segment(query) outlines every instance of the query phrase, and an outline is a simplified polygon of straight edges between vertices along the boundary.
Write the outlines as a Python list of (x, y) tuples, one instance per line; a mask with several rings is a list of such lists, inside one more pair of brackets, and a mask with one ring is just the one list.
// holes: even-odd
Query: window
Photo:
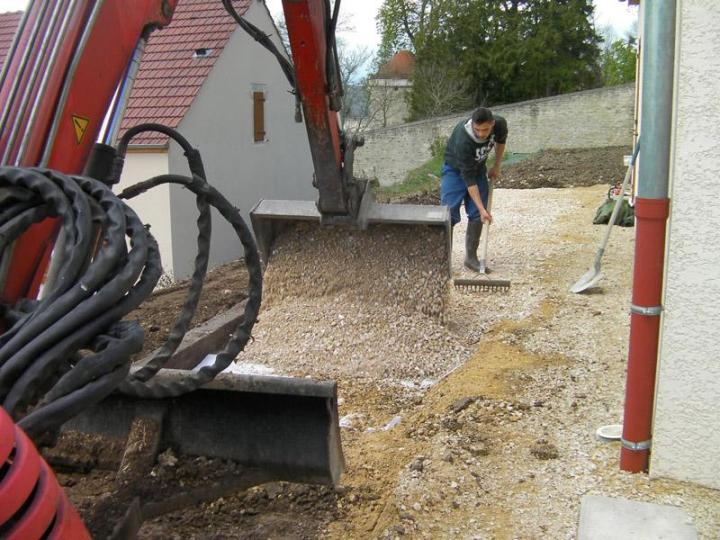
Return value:
[(194, 59), (195, 58), (205, 58), (209, 57), (212, 52), (213, 49), (205, 48), (196, 48), (193, 54)]
[(265, 100), (265, 91), (254, 89), (252, 93), (253, 99), (253, 120), (254, 142), (263, 142), (266, 140), (265, 121), (265, 110), (264, 106)]

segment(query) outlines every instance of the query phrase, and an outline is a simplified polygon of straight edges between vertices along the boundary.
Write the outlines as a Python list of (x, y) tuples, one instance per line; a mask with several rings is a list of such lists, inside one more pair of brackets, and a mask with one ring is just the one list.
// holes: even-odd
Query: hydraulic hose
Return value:
[[(180, 313), (169, 333), (168, 339), (145, 366), (131, 375), (133, 380), (146, 381), (168, 362), (179, 345), (188, 329), (200, 298), (209, 260), (211, 229), (211, 217), (209, 204), (201, 193), (196, 198), (199, 215), (197, 220), (198, 232), (197, 244), (198, 250), (188, 292)], [(168, 135), (183, 149), (192, 175), (204, 179), (206, 175), (200, 154), (180, 133), (173, 129), (159, 124), (147, 123), (130, 128), (123, 136), (118, 143), (117, 155), (115, 160), (114, 173), (111, 183), (119, 181), (128, 146), (133, 137), (143, 132), (154, 131)]]
[[(78, 408), (89, 407), (117, 387), (117, 369), (98, 372), (91, 384), (62, 399), (50, 399), (48, 395), (62, 376), (76, 369), (78, 355), (92, 352), (104, 363), (107, 356), (115, 353), (98, 337), (104, 334), (117, 336), (125, 353), (125, 370), (129, 369), (130, 355), (140, 350), (143, 341), (137, 338), (143, 332), (137, 323), (120, 323), (122, 317), (137, 306), (153, 289), (162, 272), (157, 247), (135, 213), (115, 197), (107, 186), (94, 179), (67, 175), (48, 170), (1, 167), (0, 174), (2, 185), (26, 194), (21, 198), (36, 201), (36, 208), (43, 208), (45, 216), (58, 217), (67, 240), (65, 249), (56, 255), (62, 262), (63, 271), (46, 298), (38, 302), (25, 302), (16, 313), (13, 325), (0, 339), (0, 398), (4, 408), (36, 439), (51, 425), (56, 429), (73, 416)], [(95, 244), (92, 240), (90, 199), (103, 209), (103, 242), (91, 263), (85, 267)], [(18, 237), (43, 213), (39, 211), (20, 225), (1, 222), (0, 227)], [(126, 236), (130, 242), (130, 251), (125, 248)]]
[[(253, 237), (237, 209), (205, 180), (205, 171), (199, 153), (175, 129), (149, 124), (130, 129), (120, 141), (110, 184), (119, 179), (130, 138), (143, 131), (161, 131), (179, 143), (187, 156), (192, 176), (166, 175), (147, 180), (125, 190), (119, 197), (113, 194), (107, 183), (88, 177), (67, 175), (47, 169), (0, 167), (0, 253), (31, 225), (48, 217), (58, 218), (66, 239), (63, 249), (57, 254), (62, 271), (44, 300), (22, 299), (12, 306), (0, 305), (7, 329), (0, 337), (0, 402), (33, 439), (54, 433), (65, 422), (118, 389), (137, 396), (152, 398), (176, 396), (199, 388), (228, 366), (248, 342), (260, 308), (262, 284), (260, 260)], [(196, 194), (198, 210), (198, 252), (188, 295), (166, 343), (148, 363), (130, 375), (131, 357), (142, 349), (144, 333), (138, 322), (121, 320), (153, 292), (162, 272), (158, 244), (132, 209), (123, 201), (165, 183), (180, 184)], [(173, 354), (188, 329), (200, 296), (208, 262), (211, 230), (210, 205), (232, 225), (243, 245), (250, 282), (244, 317), (213, 364), (172, 383), (157, 382), (153, 377)], [(100, 224), (101, 242), (97, 242), (96, 224)]]
[(220, 193), (201, 178), (196, 176), (192, 178), (176, 175), (162, 175), (138, 184), (120, 193), (120, 198), (130, 198), (155, 186), (167, 183), (174, 183), (182, 185), (197, 194), (206, 197), (208, 203), (217, 209), (220, 213), (233, 227), (245, 250), (245, 261), (249, 276), (249, 292), (242, 320), (238, 325), (223, 350), (217, 356), (213, 365), (203, 367), (197, 372), (190, 372), (181, 380), (168, 383), (158, 383), (152, 380), (145, 384), (130, 379), (121, 385), (121, 391), (143, 397), (153, 398), (175, 396), (194, 390), (213, 379), (216, 375), (225, 369), (244, 348), (249, 340), (260, 309), (262, 289), (262, 274), (259, 254), (253, 237), (236, 208)]

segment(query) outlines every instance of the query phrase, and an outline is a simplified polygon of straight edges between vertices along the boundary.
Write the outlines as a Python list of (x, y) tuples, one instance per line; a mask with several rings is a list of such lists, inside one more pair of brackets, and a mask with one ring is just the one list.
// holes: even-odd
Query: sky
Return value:
[[(338, 34), (347, 44), (350, 48), (361, 47), (366, 47), (371, 51), (375, 51), (379, 44), (379, 36), (376, 29), (375, 17), (383, 0), (342, 0), (341, 5), (341, 14), (347, 17), (354, 28), (350, 31), (346, 31)], [(623, 37), (632, 27), (633, 23), (637, 18), (638, 6), (629, 7), (626, 2), (622, 2), (618, 0), (594, 0), (596, 8), (596, 25), (599, 31), (608, 26), (612, 27), (617, 37)], [(24, 9), (28, 2), (27, 0), (0, 0), (0, 12)], [(282, 13), (282, 5), (281, 0), (265, 0), (272, 15)]]
[[(342, 15), (346, 15), (355, 29), (351, 32), (338, 33), (346, 42), (349, 47), (365, 46), (372, 50), (377, 49), (380, 39), (376, 27), (375, 17), (383, 1), (379, 0), (342, 0), (340, 9)], [(631, 30), (639, 10), (637, 6), (629, 7), (626, 2), (622, 2), (618, 0), (594, 0), (595, 6), (596, 26), (600, 31), (603, 27), (611, 26), (617, 37), (622, 37)], [(282, 0), (265, 0), (270, 12), (274, 15), (282, 12)]]

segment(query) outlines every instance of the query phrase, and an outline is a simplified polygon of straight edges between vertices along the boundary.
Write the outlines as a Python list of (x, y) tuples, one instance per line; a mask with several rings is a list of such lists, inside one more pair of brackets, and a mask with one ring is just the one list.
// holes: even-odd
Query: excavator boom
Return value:
[(342, 93), (334, 34), (341, 0), (335, 0), (332, 13), (329, 0), (282, 0), (292, 53), (298, 92), (300, 97), (314, 168), (314, 185), (318, 190), (318, 201), (261, 200), (250, 213), (259, 249), (265, 265), (269, 261), (275, 239), (287, 228), (299, 222), (315, 222), (321, 225), (342, 225), (362, 230), (371, 225), (402, 225), (417, 228), (419, 235), (423, 229), (443, 231), (448, 276), (450, 276), (451, 228), (449, 213), (446, 207), (429, 205), (379, 204), (375, 202), (369, 181), (353, 177), (354, 150), (364, 144), (362, 137), (345, 134), (339, 129), (338, 114)]

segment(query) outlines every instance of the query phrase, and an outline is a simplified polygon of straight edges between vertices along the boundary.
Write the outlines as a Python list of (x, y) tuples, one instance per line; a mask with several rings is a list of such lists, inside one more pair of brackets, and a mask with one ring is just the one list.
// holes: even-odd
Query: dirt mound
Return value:
[(265, 275), (263, 290), (265, 307), (281, 304), (292, 298), (314, 299), (341, 293), (351, 294), (358, 302), (371, 302), (393, 307), (402, 306), (412, 313), (417, 311), (436, 318), (443, 312), (447, 285), (447, 249), (443, 230), (438, 228), (374, 225), (363, 231), (332, 227), (323, 228), (308, 224), (300, 224), (286, 232), (275, 240), (272, 256)]
[[(554, 149), (544, 150), (515, 163), (503, 166), (501, 178), (495, 184), (495, 188), (514, 189), (562, 188), (586, 186), (601, 184), (611, 185), (622, 181), (626, 169), (623, 163), (623, 156), (631, 154), (632, 148), (621, 146), (578, 149)], [(440, 184), (439, 179), (426, 189), (415, 193), (377, 199), (381, 202), (404, 204), (421, 204), (436, 205), (440, 204)]]
[(544, 150), (533, 156), (514, 164), (504, 167), (501, 179), (495, 183), (495, 187), (516, 189), (557, 188), (588, 186), (600, 184), (613, 184), (622, 180), (626, 169), (623, 163), (623, 156), (632, 153), (631, 147), (616, 146), (600, 148), (553, 150)]

